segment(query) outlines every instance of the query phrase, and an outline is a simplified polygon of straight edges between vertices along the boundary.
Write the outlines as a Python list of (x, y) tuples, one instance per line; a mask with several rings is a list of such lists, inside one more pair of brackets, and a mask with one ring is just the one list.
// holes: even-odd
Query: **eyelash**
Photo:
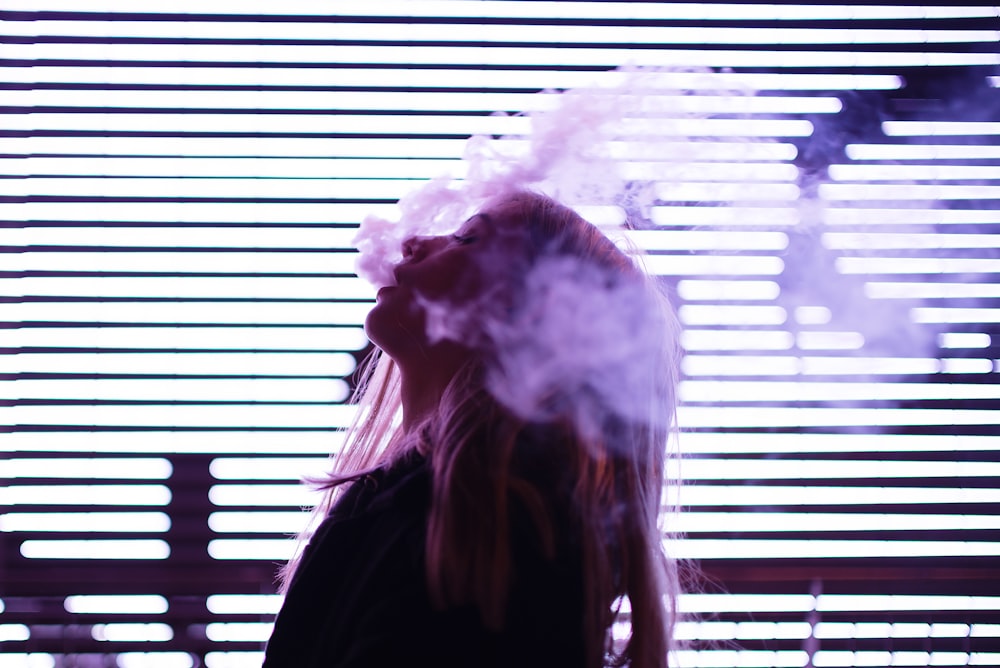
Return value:
[(473, 235), (465, 235), (453, 234), (452, 237), (453, 240), (460, 244), (468, 244), (474, 242), (477, 238)]

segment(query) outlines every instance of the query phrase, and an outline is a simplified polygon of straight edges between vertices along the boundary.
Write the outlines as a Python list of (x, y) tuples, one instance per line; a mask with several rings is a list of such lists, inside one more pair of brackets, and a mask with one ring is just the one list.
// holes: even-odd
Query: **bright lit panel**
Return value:
[(71, 613), (90, 614), (161, 614), (168, 611), (168, 603), (165, 597), (158, 595), (74, 595), (66, 597), (64, 604), (66, 610)]
[(168, 531), (171, 525), (170, 515), (160, 512), (83, 512), (61, 513), (7, 513), (0, 515), (0, 532), (132, 532), (155, 533)]
[[(226, 327), (191, 327), (163, 326), (143, 327), (138, 331), (132, 327), (101, 327), (81, 325), (74, 327), (37, 327), (18, 329), (0, 329), (0, 346), (12, 348), (27, 347), (137, 348), (137, 344), (146, 349), (194, 349), (227, 351), (252, 349), (298, 351), (323, 350), (359, 351), (369, 344), (361, 326), (313, 326), (307, 327), (257, 326), (234, 329)], [(87, 279), (82, 279), (82, 285), (87, 286)], [(137, 333), (141, 333), (141, 339), (137, 341)], [(248, 279), (252, 286), (255, 279)]]
[(94, 560), (162, 560), (170, 557), (170, 547), (166, 541), (141, 539), (127, 540), (26, 540), (21, 543), (20, 554), (27, 559), (60, 559), (73, 560), (77, 559)]

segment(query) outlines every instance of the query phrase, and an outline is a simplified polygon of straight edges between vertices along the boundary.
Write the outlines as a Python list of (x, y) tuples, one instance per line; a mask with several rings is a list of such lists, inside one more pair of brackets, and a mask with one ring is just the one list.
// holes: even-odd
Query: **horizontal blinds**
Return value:
[[(548, 109), (556, 98), (539, 92), (615, 81), (609, 69), (628, 64), (667, 67), (692, 119), (662, 127), (655, 149), (626, 137), (611, 147), (627, 178), (655, 184), (658, 201), (631, 240), (673, 293), (685, 331), (680, 413), (683, 487), (669, 493), (685, 510), (666, 519), (684, 538), (667, 544), (674, 556), (699, 562), (710, 582), (682, 599), (680, 665), (1000, 665), (998, 434), (996, 253), (1000, 194), (998, 8), (991, 5), (818, 5), (562, 2), (385, 2), (330, 9), (308, 2), (97, 3), (4, 2), (0, 62), (0, 251), (2, 449), (0, 647), (12, 665), (257, 665), (277, 606), (272, 577), (315, 497), (297, 480), (322, 471), (350, 418), (350, 377), (368, 344), (361, 326), (374, 294), (353, 272), (356, 223), (368, 213), (392, 216), (394, 200), (443, 171), (461, 178), (463, 141), (471, 134), (519, 134), (529, 126), (519, 113)], [(622, 212), (600, 208), (593, 217), (618, 221)]]

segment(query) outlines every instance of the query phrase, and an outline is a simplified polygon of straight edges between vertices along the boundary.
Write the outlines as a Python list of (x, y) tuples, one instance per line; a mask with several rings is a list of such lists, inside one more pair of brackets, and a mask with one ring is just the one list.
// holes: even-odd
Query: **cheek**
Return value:
[(424, 279), (420, 281), (418, 292), (421, 297), (430, 301), (460, 304), (472, 301), (484, 291), (486, 275), (480, 265), (464, 258), (459, 259), (448, 259), (427, 267)]

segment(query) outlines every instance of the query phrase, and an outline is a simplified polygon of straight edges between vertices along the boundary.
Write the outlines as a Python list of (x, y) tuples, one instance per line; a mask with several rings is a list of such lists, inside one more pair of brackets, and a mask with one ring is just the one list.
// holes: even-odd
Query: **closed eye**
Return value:
[(453, 234), (452, 237), (453, 240), (460, 244), (469, 244), (477, 240), (477, 236), (473, 234), (465, 235), (457, 234)]

